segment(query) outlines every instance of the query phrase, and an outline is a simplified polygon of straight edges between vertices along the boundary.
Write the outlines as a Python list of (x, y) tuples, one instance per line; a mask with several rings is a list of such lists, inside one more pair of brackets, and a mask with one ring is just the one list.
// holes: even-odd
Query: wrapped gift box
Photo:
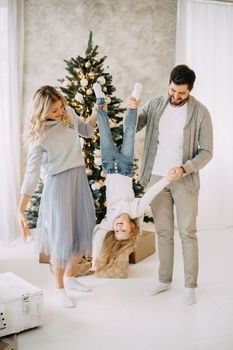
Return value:
[(143, 230), (142, 234), (140, 235), (135, 249), (129, 256), (129, 262), (134, 264), (153, 254), (155, 251), (155, 233), (156, 232)]

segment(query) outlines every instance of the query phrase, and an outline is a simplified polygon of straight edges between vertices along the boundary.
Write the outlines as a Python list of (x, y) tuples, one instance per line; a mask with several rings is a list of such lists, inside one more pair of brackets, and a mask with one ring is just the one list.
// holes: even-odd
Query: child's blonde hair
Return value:
[(135, 228), (134, 232), (131, 232), (130, 238), (126, 240), (122, 240), (120, 241), (116, 240), (114, 231), (109, 231), (106, 236), (101, 250), (100, 255), (97, 259), (96, 264), (96, 273), (98, 274), (99, 272), (103, 273), (107, 272), (109, 268), (113, 266), (116, 261), (122, 260), (123, 257), (128, 256), (135, 248), (138, 236), (139, 230), (135, 223)]
[[(64, 97), (58, 90), (51, 86), (45, 85), (47, 86), (43, 86), (37, 90), (33, 97), (31, 111), (29, 115), (30, 122), (29, 131), (29, 136), (32, 142), (39, 138), (43, 136), (46, 121), (48, 118), (48, 113), (50, 108), (52, 104), (58, 101), (62, 101), (65, 107), (67, 105), (66, 101)], [(70, 122), (69, 117), (66, 113), (64, 108), (64, 113), (61, 118), (62, 124), (66, 125)]]

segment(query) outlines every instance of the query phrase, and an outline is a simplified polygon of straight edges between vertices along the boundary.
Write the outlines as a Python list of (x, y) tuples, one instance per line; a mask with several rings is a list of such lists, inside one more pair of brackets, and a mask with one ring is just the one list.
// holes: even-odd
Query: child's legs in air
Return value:
[(137, 109), (128, 109), (125, 124), (124, 130), (123, 141), (121, 148), (121, 154), (126, 157), (129, 162), (133, 165), (134, 161), (134, 151), (135, 133), (137, 118)]
[(114, 143), (112, 138), (112, 134), (109, 125), (109, 119), (107, 113), (103, 112), (102, 107), (102, 106), (105, 102), (105, 98), (97, 98), (96, 102), (99, 107), (98, 114), (98, 120), (100, 135), (100, 145), (102, 161), (103, 171), (107, 173), (114, 167), (114, 162), (115, 162), (117, 158), (117, 154), (119, 153)]

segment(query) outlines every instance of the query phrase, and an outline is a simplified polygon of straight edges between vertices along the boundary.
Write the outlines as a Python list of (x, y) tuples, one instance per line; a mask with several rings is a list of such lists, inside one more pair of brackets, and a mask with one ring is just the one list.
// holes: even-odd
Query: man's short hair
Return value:
[(196, 77), (196, 76), (193, 70), (192, 70), (186, 65), (176, 65), (178, 66), (174, 67), (170, 74), (170, 79), (169, 84), (172, 82), (177, 85), (180, 85), (187, 84), (188, 86), (189, 91), (191, 91), (193, 87)]

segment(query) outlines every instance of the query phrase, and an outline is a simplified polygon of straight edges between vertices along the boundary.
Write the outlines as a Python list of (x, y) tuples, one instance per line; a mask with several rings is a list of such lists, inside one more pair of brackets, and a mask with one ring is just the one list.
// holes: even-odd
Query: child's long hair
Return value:
[(31, 111), (29, 115), (30, 122), (29, 131), (29, 136), (31, 141), (34, 141), (39, 138), (43, 136), (46, 121), (48, 118), (48, 113), (50, 108), (53, 103), (58, 101), (62, 101), (64, 105), (64, 113), (61, 120), (64, 125), (66, 125), (70, 122), (68, 115), (66, 114), (65, 107), (67, 104), (65, 99), (61, 93), (52, 86), (43, 86), (37, 90), (33, 97)]
[(109, 231), (107, 234), (103, 243), (102, 249), (100, 255), (97, 259), (96, 268), (96, 273), (103, 272), (101, 273), (107, 272), (109, 268), (113, 266), (115, 262), (121, 260), (123, 256), (126, 256), (130, 254), (134, 249), (136, 245), (139, 230), (137, 226), (135, 224), (136, 228), (134, 233), (132, 231), (130, 239), (120, 241), (116, 240), (114, 231)]

